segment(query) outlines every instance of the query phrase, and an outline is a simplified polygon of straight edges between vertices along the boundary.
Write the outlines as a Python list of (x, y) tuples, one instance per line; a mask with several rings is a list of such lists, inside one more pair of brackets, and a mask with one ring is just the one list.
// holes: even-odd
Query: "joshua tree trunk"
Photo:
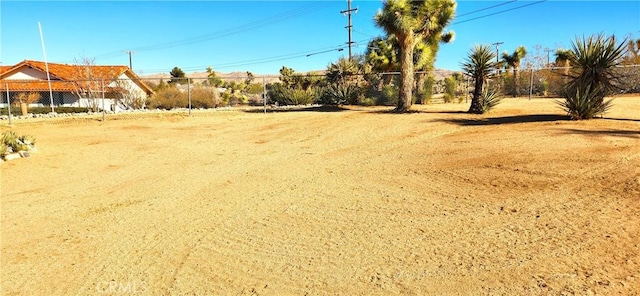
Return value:
[(396, 111), (400, 112), (404, 112), (410, 109), (412, 102), (412, 93), (414, 86), (414, 66), (413, 62), (414, 42), (414, 37), (411, 33), (399, 40), (401, 46), (400, 50), (401, 58), (401, 69), (400, 90), (397, 104)]
[(20, 104), (21, 112), (23, 116), (27, 116), (28, 114), (28, 104), (24, 102), (20, 102)]
[(484, 81), (482, 77), (475, 77), (475, 82), (472, 100), (470, 108), (468, 112), (470, 113), (481, 114), (483, 113), (482, 103), (481, 102), (481, 98), (483, 86)]

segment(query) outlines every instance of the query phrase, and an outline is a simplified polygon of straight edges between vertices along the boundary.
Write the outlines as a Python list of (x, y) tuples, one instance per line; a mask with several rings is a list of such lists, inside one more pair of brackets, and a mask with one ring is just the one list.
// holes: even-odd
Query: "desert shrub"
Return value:
[(202, 108), (206, 109), (210, 108), (214, 108), (222, 105), (222, 101), (219, 94), (217, 89), (215, 88), (196, 87), (191, 90), (191, 104), (192, 108)]
[(444, 79), (444, 85), (445, 91), (444, 96), (443, 98), (445, 103), (450, 103), (454, 101), (456, 96), (457, 81), (456, 80), (453, 76), (449, 76)]
[(375, 101), (376, 105), (393, 106), (397, 104), (399, 87), (395, 84), (386, 84), (381, 88), (383, 89), (372, 96), (375, 97)]
[(170, 110), (176, 108), (184, 108), (188, 107), (188, 99), (187, 95), (176, 88), (172, 87), (160, 90), (155, 93), (149, 98), (148, 105), (149, 109), (165, 109)]
[(247, 85), (245, 91), (249, 94), (259, 95), (263, 93), (264, 92), (264, 88), (262, 84), (260, 83), (252, 83)]
[(360, 103), (362, 96), (363, 91), (359, 87), (355, 85), (345, 84), (332, 84), (324, 88), (319, 103), (324, 104), (332, 105), (341, 104), (348, 104), (355, 105)]
[(246, 95), (243, 94), (241, 90), (237, 89), (226, 89), (228, 90), (221, 94), (221, 100), (223, 105), (230, 106), (235, 106), (239, 104), (243, 104), (245, 103), (247, 99)]
[(247, 97), (247, 103), (251, 106), (261, 106), (265, 103), (264, 102), (262, 98), (262, 94), (249, 94)]
[(435, 86), (437, 85), (437, 81), (436, 81), (434, 76), (432, 75), (428, 75), (424, 80), (423, 85), (421, 89), (418, 89), (417, 93), (414, 97), (414, 100), (418, 100), (420, 103), (425, 104), (429, 104), (431, 101), (433, 97), (434, 91)]
[(318, 94), (316, 90), (310, 89), (306, 90), (302, 89), (296, 89), (288, 88), (283, 85), (279, 83), (275, 83), (270, 86), (268, 91), (269, 101), (271, 103), (276, 103), (280, 105), (302, 105), (311, 104), (318, 101)]
[(359, 104), (363, 106), (374, 106), (376, 102), (375, 103), (375, 99), (369, 97), (365, 97), (360, 100)]
[(10, 131), (2, 134), (1, 142), (4, 147), (0, 147), (0, 150), (4, 150), (4, 154), (3, 152), (2, 155), (9, 153), (22, 151), (26, 151), (30, 150), (35, 143), (35, 139), (31, 136), (25, 135), (19, 136), (14, 132)]
[(292, 105), (305, 105), (314, 103), (317, 99), (317, 93), (311, 89), (307, 90), (293, 89), (285, 89), (285, 93), (290, 99)]

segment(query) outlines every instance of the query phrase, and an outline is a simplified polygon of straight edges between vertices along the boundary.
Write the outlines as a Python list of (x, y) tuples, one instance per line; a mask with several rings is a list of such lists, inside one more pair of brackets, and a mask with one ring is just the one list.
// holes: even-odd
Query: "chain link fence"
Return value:
[[(283, 76), (255, 76), (250, 73), (239, 75), (196, 78), (153, 78), (110, 80), (43, 81), (39, 80), (0, 80), (0, 120), (7, 120), (13, 116), (19, 118), (90, 115), (103, 115), (117, 113), (131, 113), (170, 110), (191, 114), (194, 110), (206, 109), (225, 110), (232, 108), (250, 108), (264, 112), (290, 105), (332, 104), (373, 105), (394, 106), (397, 100), (400, 81), (398, 72), (378, 73), (347, 72), (336, 75), (318, 72)], [(547, 68), (526, 68), (497, 72), (490, 78), (488, 86), (499, 88), (505, 97), (559, 97), (563, 86), (567, 81), (568, 68), (551, 67)], [(415, 77), (414, 104), (463, 103), (469, 102), (474, 80), (458, 72), (437, 70), (429, 72), (417, 72)], [(628, 65), (617, 68), (617, 75), (623, 78), (620, 93), (640, 93), (640, 65)]]

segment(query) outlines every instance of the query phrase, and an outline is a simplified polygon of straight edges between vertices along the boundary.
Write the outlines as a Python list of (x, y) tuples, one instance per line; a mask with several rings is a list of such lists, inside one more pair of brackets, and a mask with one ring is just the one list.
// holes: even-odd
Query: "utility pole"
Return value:
[(544, 48), (546, 49), (544, 50), (547, 54), (547, 66), (546, 64), (547, 68), (550, 64), (550, 53), (552, 50), (548, 48)]
[(349, 60), (353, 59), (352, 58), (352, 44), (355, 42), (352, 42), (352, 20), (351, 15), (353, 12), (357, 12), (358, 8), (352, 9), (351, 6), (351, 0), (347, 0), (348, 4), (347, 10), (344, 10), (339, 13), (346, 14), (347, 14), (348, 18), (348, 26), (344, 27), (348, 29), (348, 42), (347, 42), (349, 49)]
[(498, 69), (499, 59), (499, 45), (503, 44), (505, 42), (494, 42), (496, 43), (492, 43), (492, 45), (495, 45), (496, 49), (496, 70), (498, 75), (502, 74), (501, 73), (501, 69), (499, 67)]
[(123, 52), (128, 54), (129, 58), (129, 66), (130, 70), (134, 71), (133, 70), (132, 65), (132, 54), (137, 53), (134, 51), (129, 50), (127, 51), (123, 51)]
[(496, 42), (491, 44), (496, 46), (496, 63), (500, 62), (499, 61), (499, 45), (503, 44), (505, 42)]

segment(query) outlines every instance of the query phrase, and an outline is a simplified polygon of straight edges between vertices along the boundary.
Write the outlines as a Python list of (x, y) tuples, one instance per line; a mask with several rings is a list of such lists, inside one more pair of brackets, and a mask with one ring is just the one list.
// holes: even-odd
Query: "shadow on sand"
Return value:
[[(350, 111), (350, 109), (338, 106), (332, 105), (324, 105), (320, 106), (316, 106), (302, 107), (297, 106), (291, 107), (287, 106), (272, 108), (274, 107), (267, 107), (266, 110), (267, 113), (272, 113), (295, 112), (335, 112)], [(243, 112), (252, 113), (264, 113), (266, 109), (260, 108), (251, 109), (243, 110)]]
[(446, 119), (442, 121), (446, 122), (456, 124), (464, 126), (477, 126), (490, 125), (511, 124), (524, 123), (545, 122), (566, 121), (570, 120), (569, 116), (558, 115), (552, 114), (542, 114), (538, 115), (524, 115), (510, 116), (490, 118), (476, 119)]
[(467, 112), (461, 111), (441, 111), (419, 110), (411, 110), (403, 112), (396, 111), (395, 109), (384, 109), (380, 110), (372, 110), (368, 111), (368, 113), (375, 114), (468, 114)]
[(632, 138), (636, 138), (640, 139), (640, 130), (624, 130), (620, 129), (600, 130), (588, 130), (570, 129), (566, 129), (564, 133), (573, 134), (579, 134), (593, 136), (612, 136)]
[(640, 122), (640, 119), (633, 119), (619, 118), (615, 118), (603, 117), (603, 119), (609, 120), (622, 121), (639, 122)]

